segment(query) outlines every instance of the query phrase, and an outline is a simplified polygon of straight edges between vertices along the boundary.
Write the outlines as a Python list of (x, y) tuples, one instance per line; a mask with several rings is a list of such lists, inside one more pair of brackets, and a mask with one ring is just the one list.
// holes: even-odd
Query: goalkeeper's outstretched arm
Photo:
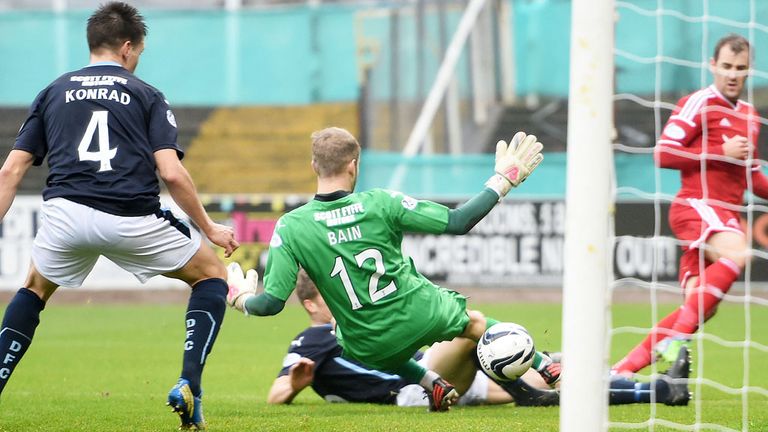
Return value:
[(487, 187), (478, 194), (457, 208), (449, 210), (448, 219), (448, 223), (445, 232), (446, 234), (463, 235), (467, 233), (481, 220), (485, 217), (496, 204), (500, 200), (500, 196), (492, 189)]
[(249, 315), (268, 316), (275, 315), (284, 310), (285, 302), (270, 294), (265, 292), (263, 292), (249, 298), (244, 304), (244, 308), (243, 312)]

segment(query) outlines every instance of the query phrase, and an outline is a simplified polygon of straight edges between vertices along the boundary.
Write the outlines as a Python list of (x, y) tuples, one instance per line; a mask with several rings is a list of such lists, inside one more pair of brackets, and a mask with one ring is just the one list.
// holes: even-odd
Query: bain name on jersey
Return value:
[(347, 242), (356, 240), (362, 238), (361, 230), (359, 225), (355, 225), (355, 226), (327, 232), (328, 239), (330, 245), (334, 245)]
[[(130, 94), (115, 90), (111, 90), (104, 88), (89, 88), (85, 89), (69, 90), (65, 91), (65, 103), (87, 99), (90, 100), (113, 100), (127, 106), (131, 100)], [(115, 82), (125, 85), (128, 81), (126, 78), (108, 75), (96, 75), (92, 76), (89, 75), (85, 76), (74, 76), (70, 77), (70, 82), (80, 82), (81, 86), (85, 87), (106, 86), (114, 86)]]
[[(332, 227), (344, 224), (352, 223), (356, 221), (356, 215), (365, 211), (362, 203), (355, 203), (350, 205), (333, 210), (318, 212), (314, 212), (314, 220), (320, 222), (324, 221), (327, 227)], [(329, 244), (334, 245), (363, 238), (359, 224), (355, 226), (327, 232)]]

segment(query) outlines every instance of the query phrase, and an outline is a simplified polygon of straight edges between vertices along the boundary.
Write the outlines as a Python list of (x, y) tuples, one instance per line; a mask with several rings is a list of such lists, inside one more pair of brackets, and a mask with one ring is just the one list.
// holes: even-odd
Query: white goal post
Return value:
[(608, 418), (607, 402), (608, 354), (607, 320), (609, 311), (608, 295), (612, 277), (612, 245), (613, 165), (611, 139), (613, 126), (614, 18), (614, 0), (573, 0), (572, 4), (566, 193), (566, 209), (563, 291), (563, 316), (562, 341), (564, 372), (561, 391), (560, 430), (566, 432), (586, 431), (593, 432), (606, 430)]

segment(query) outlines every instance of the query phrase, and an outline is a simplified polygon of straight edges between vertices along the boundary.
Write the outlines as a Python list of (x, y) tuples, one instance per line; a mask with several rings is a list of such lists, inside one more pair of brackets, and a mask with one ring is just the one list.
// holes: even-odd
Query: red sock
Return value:
[(634, 373), (646, 367), (651, 363), (652, 355), (651, 355), (653, 344), (659, 342), (674, 333), (670, 330), (677, 320), (681, 310), (679, 307), (662, 319), (657, 324), (649, 333), (643, 341), (634, 348), (620, 361), (614, 365), (612, 369), (618, 372), (630, 372)]
[(689, 335), (698, 329), (700, 321), (699, 307), (701, 302), (703, 316), (707, 318), (719, 303), (723, 295), (728, 292), (734, 282), (740, 274), (740, 268), (732, 261), (726, 258), (721, 258), (716, 262), (707, 266), (700, 284), (688, 298), (682, 307), (677, 321), (672, 328), (677, 333)]

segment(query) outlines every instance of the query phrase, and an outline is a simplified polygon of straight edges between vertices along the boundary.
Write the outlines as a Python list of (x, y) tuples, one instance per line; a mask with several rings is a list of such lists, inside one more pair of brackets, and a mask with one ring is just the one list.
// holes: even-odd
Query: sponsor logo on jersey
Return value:
[(70, 77), (70, 82), (80, 82), (82, 86), (86, 87), (101, 86), (107, 85), (108, 86), (113, 86), (115, 82), (117, 82), (124, 85), (127, 84), (127, 79), (118, 76), (102, 75), (89, 75), (85, 76), (74, 76)]
[(291, 344), (292, 347), (301, 347), (303, 342), (304, 336), (300, 336), (300, 337), (292, 341)]
[(346, 224), (352, 223), (356, 221), (356, 214), (363, 213), (364, 209), (362, 203), (355, 203), (350, 205), (336, 209), (327, 211), (317, 212), (314, 213), (314, 220), (319, 222), (325, 221), (327, 227), (331, 227)]
[(719, 125), (722, 127), (732, 127), (732, 125), (728, 118), (724, 117), (720, 122)]
[(677, 140), (683, 139), (686, 135), (685, 130), (681, 127), (675, 124), (669, 124), (664, 131), (664, 135), (672, 139)]

